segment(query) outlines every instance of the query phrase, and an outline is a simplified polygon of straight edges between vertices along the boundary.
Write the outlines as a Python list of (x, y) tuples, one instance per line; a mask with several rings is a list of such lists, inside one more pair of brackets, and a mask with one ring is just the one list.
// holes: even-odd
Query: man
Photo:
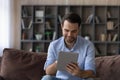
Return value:
[[(78, 36), (80, 28), (81, 20), (80, 16), (74, 13), (68, 13), (70, 14), (66, 14), (64, 17), (61, 25), (63, 37), (60, 38), (50, 43), (48, 50), (48, 54), (47, 59), (45, 63), (44, 68), (46, 72), (47, 75), (42, 78), (42, 80), (78, 80), (89, 79), (93, 77), (94, 77), (95, 73), (95, 53), (94, 46), (90, 41), (86, 40), (80, 36)], [(67, 63), (66, 70), (67, 71), (61, 71), (57, 70), (56, 65), (57, 67), (57, 63), (58, 55), (60, 51), (69, 52), (79, 53), (78, 62), (76, 63), (72, 63), (72, 62), (68, 64)]]

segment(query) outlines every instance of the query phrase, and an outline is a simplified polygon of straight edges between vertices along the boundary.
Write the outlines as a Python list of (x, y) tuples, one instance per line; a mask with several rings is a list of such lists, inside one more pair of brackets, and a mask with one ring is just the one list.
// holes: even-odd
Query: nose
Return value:
[(71, 36), (73, 34), (70, 32), (68, 32), (68, 36)]

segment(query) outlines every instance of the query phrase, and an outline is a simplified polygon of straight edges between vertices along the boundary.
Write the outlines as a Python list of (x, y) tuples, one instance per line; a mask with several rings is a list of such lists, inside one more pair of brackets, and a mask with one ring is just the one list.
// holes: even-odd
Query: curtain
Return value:
[(1, 0), (0, 3), (0, 56), (2, 56), (3, 49), (5, 48), (9, 48), (10, 46), (10, 0)]

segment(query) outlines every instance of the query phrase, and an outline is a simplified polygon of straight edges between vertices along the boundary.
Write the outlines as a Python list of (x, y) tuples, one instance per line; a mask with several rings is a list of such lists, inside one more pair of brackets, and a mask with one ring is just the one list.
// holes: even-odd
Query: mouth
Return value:
[(72, 37), (67, 37), (66, 40), (67, 42), (72, 43), (76, 40)]

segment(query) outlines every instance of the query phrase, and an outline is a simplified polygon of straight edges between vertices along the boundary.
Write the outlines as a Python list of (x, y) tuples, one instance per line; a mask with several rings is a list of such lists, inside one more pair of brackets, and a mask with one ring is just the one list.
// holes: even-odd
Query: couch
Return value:
[[(0, 59), (0, 80), (41, 80), (42, 76), (45, 75), (45, 71), (43, 70), (44, 64), (45, 63), (47, 54), (43, 52), (38, 53), (34, 52), (30, 52), (21, 50), (6, 48), (3, 51), (3, 55)], [(120, 80), (119, 78), (120, 74), (120, 55), (116, 55), (112, 56), (107, 56), (97, 57), (95, 58), (96, 66), (96, 77), (100, 78), (100, 80)]]

